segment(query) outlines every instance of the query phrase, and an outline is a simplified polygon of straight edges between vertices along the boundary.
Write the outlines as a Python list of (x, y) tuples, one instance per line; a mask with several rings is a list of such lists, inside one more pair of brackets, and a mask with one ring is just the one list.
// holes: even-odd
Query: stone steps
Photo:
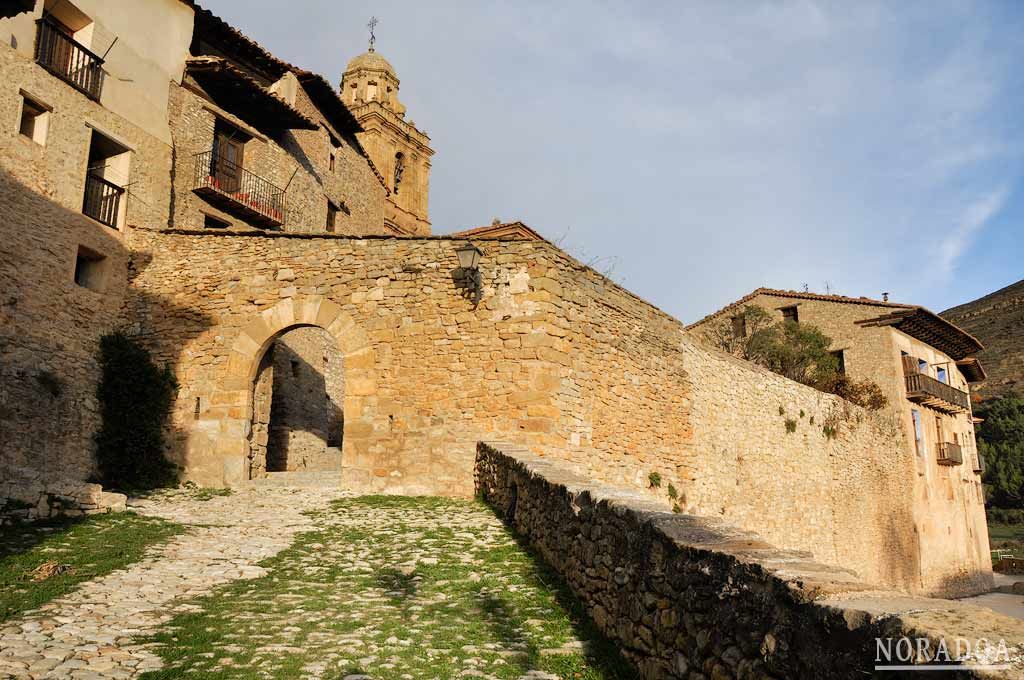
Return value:
[(256, 487), (289, 487), (302, 488), (325, 487), (340, 487), (342, 483), (342, 474), (340, 470), (318, 471), (298, 470), (300, 471), (273, 472), (267, 473), (266, 477), (250, 480), (244, 485)]

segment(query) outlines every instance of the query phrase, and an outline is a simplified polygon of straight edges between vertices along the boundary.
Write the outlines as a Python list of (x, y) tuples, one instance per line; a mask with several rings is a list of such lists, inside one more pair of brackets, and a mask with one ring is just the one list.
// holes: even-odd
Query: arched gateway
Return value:
[[(263, 360), (274, 341), (292, 329), (307, 327), (323, 329), (339, 350), (343, 359), (346, 385), (341, 409), (345, 414), (342, 457), (355, 443), (350, 435), (357, 437), (367, 428), (362, 427), (368, 399), (375, 391), (375, 356), (365, 332), (337, 304), (322, 296), (309, 296), (300, 298), (288, 298), (265, 310), (241, 329), (231, 348), (225, 373), (218, 390), (212, 396), (212, 402), (233, 405), (221, 418), (221, 425), (215, 435), (214, 449), (223, 466), (224, 484), (235, 484), (248, 480), (253, 473), (253, 446), (254, 389)], [(265, 459), (256, 463), (266, 470)]]

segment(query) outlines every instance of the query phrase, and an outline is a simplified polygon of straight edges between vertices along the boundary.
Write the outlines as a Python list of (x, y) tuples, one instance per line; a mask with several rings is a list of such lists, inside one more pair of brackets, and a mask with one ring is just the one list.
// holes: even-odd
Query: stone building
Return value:
[(907, 459), (913, 461), (914, 531), (922, 547), (920, 569), (923, 581), (949, 577), (949, 564), (974, 565), (990, 567), (981, 475), (985, 466), (976, 446), (969, 384), (984, 380), (985, 374), (975, 355), (984, 348), (973, 336), (920, 306), (869, 299), (760, 288), (686, 328), (706, 341), (723, 330), (740, 338), (747, 335), (742, 313), (746, 306), (759, 306), (780, 321), (784, 319), (816, 326), (832, 339), (831, 350), (843, 372), (855, 379), (869, 379), (877, 383), (887, 398), (887, 407), (898, 421)]
[[(984, 533), (951, 537), (939, 548), (917, 534), (922, 505), (907, 429), (893, 413), (873, 413), (702, 346), (674, 319), (515, 223), (459, 236), (430, 237), (426, 198), (430, 150), (411, 122), (404, 126), (394, 70), (371, 51), (348, 65), (340, 94), (321, 77), (285, 62), (188, 0), (42, 0), (0, 23), (0, 205), (4, 212), (0, 266), (0, 489), (17, 489), (17, 479), (87, 478), (93, 473), (92, 438), (97, 426), (97, 342), (109, 330), (124, 329), (173, 370), (178, 383), (164, 452), (190, 480), (209, 486), (241, 485), (319, 470), (355, 492), (472, 495), (476, 443), (483, 439), (515, 442), (593, 479), (625, 484), (683, 512), (710, 516), (760, 534), (782, 548), (808, 551), (819, 561), (852, 569), (867, 581), (919, 592), (974, 592), (992, 581), (987, 561), (951, 551), (931, 556), (956, 542), (971, 554), (984, 552)], [(483, 254), (476, 271), (465, 271), (456, 252), (469, 238), (479, 242)], [(973, 505), (941, 505), (969, 531), (981, 510)], [(948, 472), (957, 499), (966, 499), (968, 484)]]
[(374, 163), (384, 175), (386, 186), (390, 189), (385, 208), (385, 225), (396, 234), (429, 235), (431, 229), (428, 213), (429, 176), (433, 152), (429, 137), (410, 120), (405, 119), (406, 107), (398, 100), (399, 80), (392, 65), (377, 53), (372, 44), (367, 52), (353, 58), (348, 64), (341, 81), (342, 97), (362, 127), (359, 137)]

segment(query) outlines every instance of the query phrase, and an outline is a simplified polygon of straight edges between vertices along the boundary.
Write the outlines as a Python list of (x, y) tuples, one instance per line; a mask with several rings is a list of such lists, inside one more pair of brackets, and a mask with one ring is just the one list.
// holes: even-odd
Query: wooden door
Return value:
[(218, 129), (215, 133), (214, 154), (212, 174), (221, 190), (230, 193), (239, 192), (242, 176), (244, 142), (229, 130)]

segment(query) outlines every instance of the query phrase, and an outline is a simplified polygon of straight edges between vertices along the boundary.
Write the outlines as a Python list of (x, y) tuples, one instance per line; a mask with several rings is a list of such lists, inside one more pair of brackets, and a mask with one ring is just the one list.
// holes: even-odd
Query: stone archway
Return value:
[(254, 384), (267, 349), (276, 338), (289, 329), (307, 326), (320, 328), (327, 332), (340, 350), (344, 361), (346, 387), (343, 402), (345, 417), (342, 457), (366, 430), (366, 400), (376, 392), (375, 354), (363, 329), (335, 303), (322, 296), (309, 296), (302, 298), (288, 298), (262, 311), (240, 331), (230, 351), (221, 388), (214, 396), (214, 401), (230, 405), (216, 435), (215, 449), (223, 464), (223, 482), (229, 485), (250, 479), (250, 439), (254, 406)]
[(249, 438), (249, 476), (254, 479), (273, 472), (340, 472), (343, 435), (344, 358), (331, 335), (318, 326), (297, 326), (284, 331), (271, 342), (262, 358), (254, 385), (253, 405)]

